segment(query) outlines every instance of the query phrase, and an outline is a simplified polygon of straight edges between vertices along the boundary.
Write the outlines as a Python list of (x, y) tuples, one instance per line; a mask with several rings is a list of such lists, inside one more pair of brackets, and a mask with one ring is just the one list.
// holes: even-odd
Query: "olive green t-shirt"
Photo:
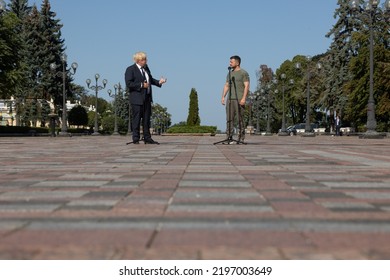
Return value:
[[(234, 71), (230, 72), (232, 82), (231, 85), (231, 95), (230, 99), (236, 99), (241, 100), (243, 96), (245, 87), (244, 82), (250, 82), (249, 75), (245, 70), (241, 69), (238, 71)], [(229, 82), (229, 74), (228, 73), (226, 80), (228, 84)], [(227, 96), (229, 97), (229, 91)]]

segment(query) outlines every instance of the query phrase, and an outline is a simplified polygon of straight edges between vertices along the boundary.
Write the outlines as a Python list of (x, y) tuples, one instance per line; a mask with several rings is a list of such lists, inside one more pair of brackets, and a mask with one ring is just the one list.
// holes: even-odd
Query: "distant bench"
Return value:
[(326, 128), (314, 128), (314, 132), (318, 134), (324, 134), (326, 130)]
[(341, 126), (340, 131), (342, 135), (347, 135), (354, 134), (355, 132), (354, 128), (352, 127), (342, 127)]

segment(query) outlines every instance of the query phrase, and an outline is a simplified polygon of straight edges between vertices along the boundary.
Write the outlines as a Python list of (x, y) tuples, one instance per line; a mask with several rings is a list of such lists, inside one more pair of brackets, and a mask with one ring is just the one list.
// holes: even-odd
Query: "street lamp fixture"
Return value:
[[(312, 75), (311, 68), (311, 63), (312, 59), (311, 56), (307, 56), (306, 58), (308, 62), (307, 69), (306, 77), (307, 81), (306, 100), (306, 114), (305, 133), (301, 135), (304, 136), (315, 136), (315, 133), (312, 132), (310, 120), (310, 80)], [(317, 70), (321, 70), (322, 68), (322, 64), (318, 62), (316, 66)], [(295, 64), (297, 69), (301, 69), (301, 65), (299, 62)]]
[(248, 129), (250, 130), (250, 134), (253, 128), (252, 121), (252, 114), (253, 106), (255, 98), (254, 93), (250, 92), (248, 94), (248, 100), (250, 109), (249, 112), (249, 116)]
[(256, 106), (256, 134), (259, 134), (260, 132), (259, 114), (260, 98), (260, 93), (261, 92), (257, 91), (255, 96)]
[[(267, 124), (265, 136), (272, 136), (271, 127), (270, 120), (271, 122), (271, 102), (272, 84), (270, 83), (277, 84), (277, 80), (273, 80), (272, 82), (268, 83), (265, 87), (265, 89), (261, 89), (261, 91), (264, 95), (264, 92), (267, 96)], [(275, 94), (279, 93), (278, 92), (278, 90), (276, 89), (272, 92)]]
[(282, 107), (283, 105), (282, 112), (282, 126), (280, 132), (277, 134), (280, 136), (285, 136), (289, 135), (286, 130), (285, 110), (285, 86), (286, 74), (282, 73), (281, 75), (282, 85)]
[(290, 79), (289, 82), (290, 87), (291, 91), (290, 94), (292, 94), (293, 90), (294, 83), (295, 83), (294, 79)]
[(384, 8), (386, 13), (390, 13), (390, 0), (387, 0), (384, 5)]
[(105, 88), (107, 84), (107, 80), (105, 79), (102, 80), (102, 86), (98, 85), (98, 81), (100, 77), (100, 75), (99, 74), (95, 74), (95, 85), (92, 85), (91, 87), (91, 79), (87, 79), (86, 82), (88, 88), (94, 90), (95, 90), (95, 98), (96, 96), (95, 105), (95, 117), (94, 132), (95, 133), (91, 134), (97, 136), (101, 134), (98, 131), (98, 91), (99, 91)]
[[(118, 91), (120, 93), (121, 88), (120, 87), (120, 83), (119, 85), (115, 84), (114, 87), (114, 131), (112, 135), (119, 135), (118, 131), (117, 118), (117, 95)], [(110, 97), (112, 97), (112, 92), (109, 88), (108, 92)]]
[[(352, 11), (356, 13), (358, 12), (368, 17), (369, 21), (369, 30), (370, 36), (369, 40), (370, 58), (369, 63), (370, 61), (369, 86), (369, 95), (367, 107), (367, 131), (359, 138), (383, 138), (383, 135), (380, 135), (376, 130), (377, 124), (375, 114), (374, 86), (374, 25), (377, 21), (382, 19), (378, 12), (379, 0), (369, 0), (366, 4), (364, 8), (360, 7), (359, 1), (355, 0), (351, 0), (350, 3), (350, 7)], [(385, 14), (389, 17), (390, 11), (390, 0), (387, 0), (384, 5), (383, 9)]]
[(130, 94), (128, 89), (126, 86), (126, 90), (123, 90), (124, 93), (126, 98), (128, 101), (128, 123), (127, 136), (131, 136), (132, 134), (132, 129), (131, 118), (132, 112), (130, 98)]
[[(62, 70), (55, 73), (58, 77), (62, 76), (63, 82), (63, 105), (62, 120), (62, 124), (61, 131), (58, 135), (68, 135), (67, 128), (67, 116), (66, 97), (66, 79), (67, 75), (71, 76), (75, 74), (78, 67), (78, 65), (75, 61), (71, 64), (71, 68), (67, 70), (66, 68), (67, 56), (64, 52), (61, 56)], [(55, 63), (51, 63), (50, 66), (51, 69), (54, 73), (58, 67)]]
[(2, 14), (6, 9), (6, 4), (4, 0), (0, 0), (0, 14)]

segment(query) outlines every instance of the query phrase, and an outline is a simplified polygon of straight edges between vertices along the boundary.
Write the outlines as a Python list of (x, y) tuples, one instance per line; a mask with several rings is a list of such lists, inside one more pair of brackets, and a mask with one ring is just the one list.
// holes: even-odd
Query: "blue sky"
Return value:
[[(93, 79), (96, 72), (108, 80), (108, 87), (98, 95), (110, 101), (106, 90), (119, 82), (124, 83), (124, 72), (127, 66), (132, 65), (132, 54), (138, 51), (145, 51), (148, 55), (148, 63), (155, 78), (167, 77), (168, 81), (161, 89), (154, 89), (154, 101), (167, 108), (172, 117), (173, 123), (185, 121), (188, 113), (190, 88), (198, 90), (201, 125), (217, 125), (220, 130), (225, 130), (225, 112), (220, 100), (231, 55), (239, 55), (242, 59), (241, 67), (248, 71), (251, 79), (251, 91), (256, 90), (256, 72), (261, 64), (265, 64), (275, 70), (287, 59), (291, 59), (296, 55), (316, 55), (324, 52), (329, 48), (331, 41), (324, 36), (336, 22), (333, 16), (337, 5), (337, 0), (280, 0), (276, 1), (256, 0), (198, 0), (194, 1), (176, 0), (150, 0), (146, 1), (120, 0), (105, 1), (101, 0), (51, 0), (52, 9), (64, 26), (62, 31), (66, 46), (69, 63), (76, 61), (79, 67), (74, 81), (84, 86), (87, 78)], [(35, 0), (28, 3), (41, 7), (42, 0)]]

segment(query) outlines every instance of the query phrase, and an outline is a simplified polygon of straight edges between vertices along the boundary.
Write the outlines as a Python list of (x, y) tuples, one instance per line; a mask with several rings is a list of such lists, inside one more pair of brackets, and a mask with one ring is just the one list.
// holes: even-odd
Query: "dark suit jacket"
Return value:
[[(147, 92), (147, 88), (142, 88), (142, 83), (144, 82), (144, 78), (138, 66), (134, 62), (134, 64), (130, 66), (126, 69), (125, 76), (125, 82), (130, 94), (130, 103), (134, 105), (143, 105), (144, 103)], [(159, 80), (154, 79), (151, 74), (150, 70), (146, 64), (145, 69), (149, 76), (149, 84), (160, 87)], [(150, 87), (151, 102), (153, 102), (152, 93), (152, 87)]]

